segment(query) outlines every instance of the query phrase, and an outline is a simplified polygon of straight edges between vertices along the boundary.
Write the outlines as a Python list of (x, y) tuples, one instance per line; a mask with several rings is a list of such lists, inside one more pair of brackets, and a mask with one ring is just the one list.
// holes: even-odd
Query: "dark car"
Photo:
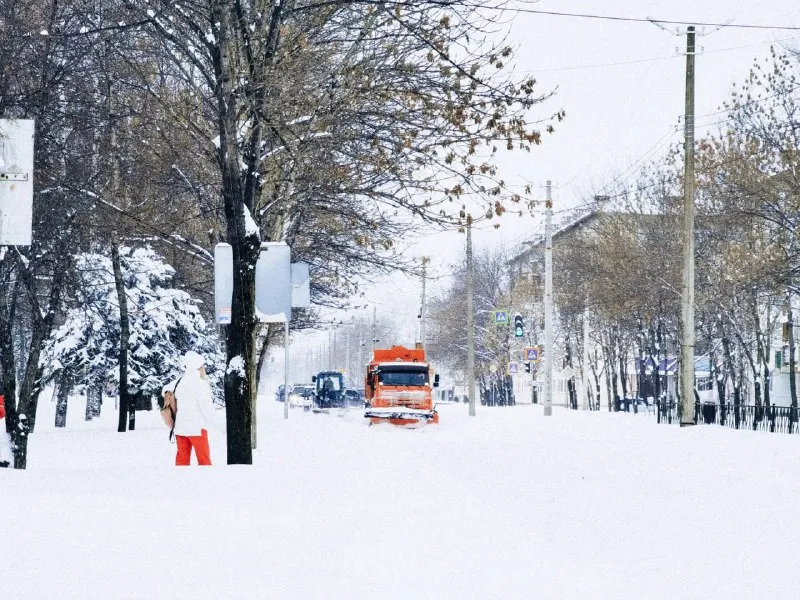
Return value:
[(648, 403), (646, 399), (637, 397), (631, 398), (616, 398), (614, 401), (614, 412), (632, 412), (647, 411), (648, 407)]
[(347, 406), (356, 407), (360, 407), (364, 405), (364, 401), (361, 395), (358, 390), (348, 389), (345, 392), (345, 402)]

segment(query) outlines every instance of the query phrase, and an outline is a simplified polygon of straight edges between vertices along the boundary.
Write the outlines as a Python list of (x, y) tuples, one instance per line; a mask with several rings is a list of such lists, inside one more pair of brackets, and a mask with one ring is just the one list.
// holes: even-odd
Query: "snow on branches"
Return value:
[[(160, 390), (164, 382), (181, 371), (180, 357), (188, 350), (195, 350), (206, 356), (212, 381), (218, 349), (213, 328), (209, 327), (198, 308), (198, 303), (187, 292), (173, 288), (175, 270), (150, 248), (123, 248), (119, 251), (128, 302), (131, 333), (129, 343), (129, 391), (151, 395)], [(84, 391), (87, 387), (111, 383), (117, 386), (119, 377), (118, 358), (120, 335), (120, 317), (111, 259), (103, 254), (89, 252), (79, 255), (76, 260), (79, 282), (72, 303), (61, 326), (56, 329), (46, 345), (41, 362), (46, 380), (65, 375), (75, 382), (75, 391)]]

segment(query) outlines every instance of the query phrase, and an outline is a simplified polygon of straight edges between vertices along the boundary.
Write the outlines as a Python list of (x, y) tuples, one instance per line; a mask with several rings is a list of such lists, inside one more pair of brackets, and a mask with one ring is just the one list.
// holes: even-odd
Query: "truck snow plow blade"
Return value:
[(438, 412), (432, 409), (418, 409), (402, 407), (371, 407), (366, 409), (364, 417), (369, 418), (372, 424), (389, 423), (402, 426), (409, 426), (432, 423), (439, 424)]

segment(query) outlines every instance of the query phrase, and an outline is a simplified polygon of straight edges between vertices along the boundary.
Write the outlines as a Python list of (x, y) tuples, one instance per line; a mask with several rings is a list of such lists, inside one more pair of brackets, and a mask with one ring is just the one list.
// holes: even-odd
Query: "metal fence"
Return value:
[[(695, 424), (715, 424), (736, 429), (744, 429), (784, 433), (800, 433), (798, 422), (800, 418), (800, 410), (796, 407), (787, 407), (744, 405), (728, 403), (720, 405), (716, 404), (695, 402)], [(680, 408), (675, 401), (659, 400), (655, 404), (657, 419), (658, 423), (680, 423)]]

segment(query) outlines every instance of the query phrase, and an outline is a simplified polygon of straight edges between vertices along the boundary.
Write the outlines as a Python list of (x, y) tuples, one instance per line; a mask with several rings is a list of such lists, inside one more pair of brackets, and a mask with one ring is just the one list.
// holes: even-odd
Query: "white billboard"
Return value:
[(0, 245), (31, 245), (32, 241), (33, 177), (34, 153), (34, 120), (18, 120), (0, 119)]

